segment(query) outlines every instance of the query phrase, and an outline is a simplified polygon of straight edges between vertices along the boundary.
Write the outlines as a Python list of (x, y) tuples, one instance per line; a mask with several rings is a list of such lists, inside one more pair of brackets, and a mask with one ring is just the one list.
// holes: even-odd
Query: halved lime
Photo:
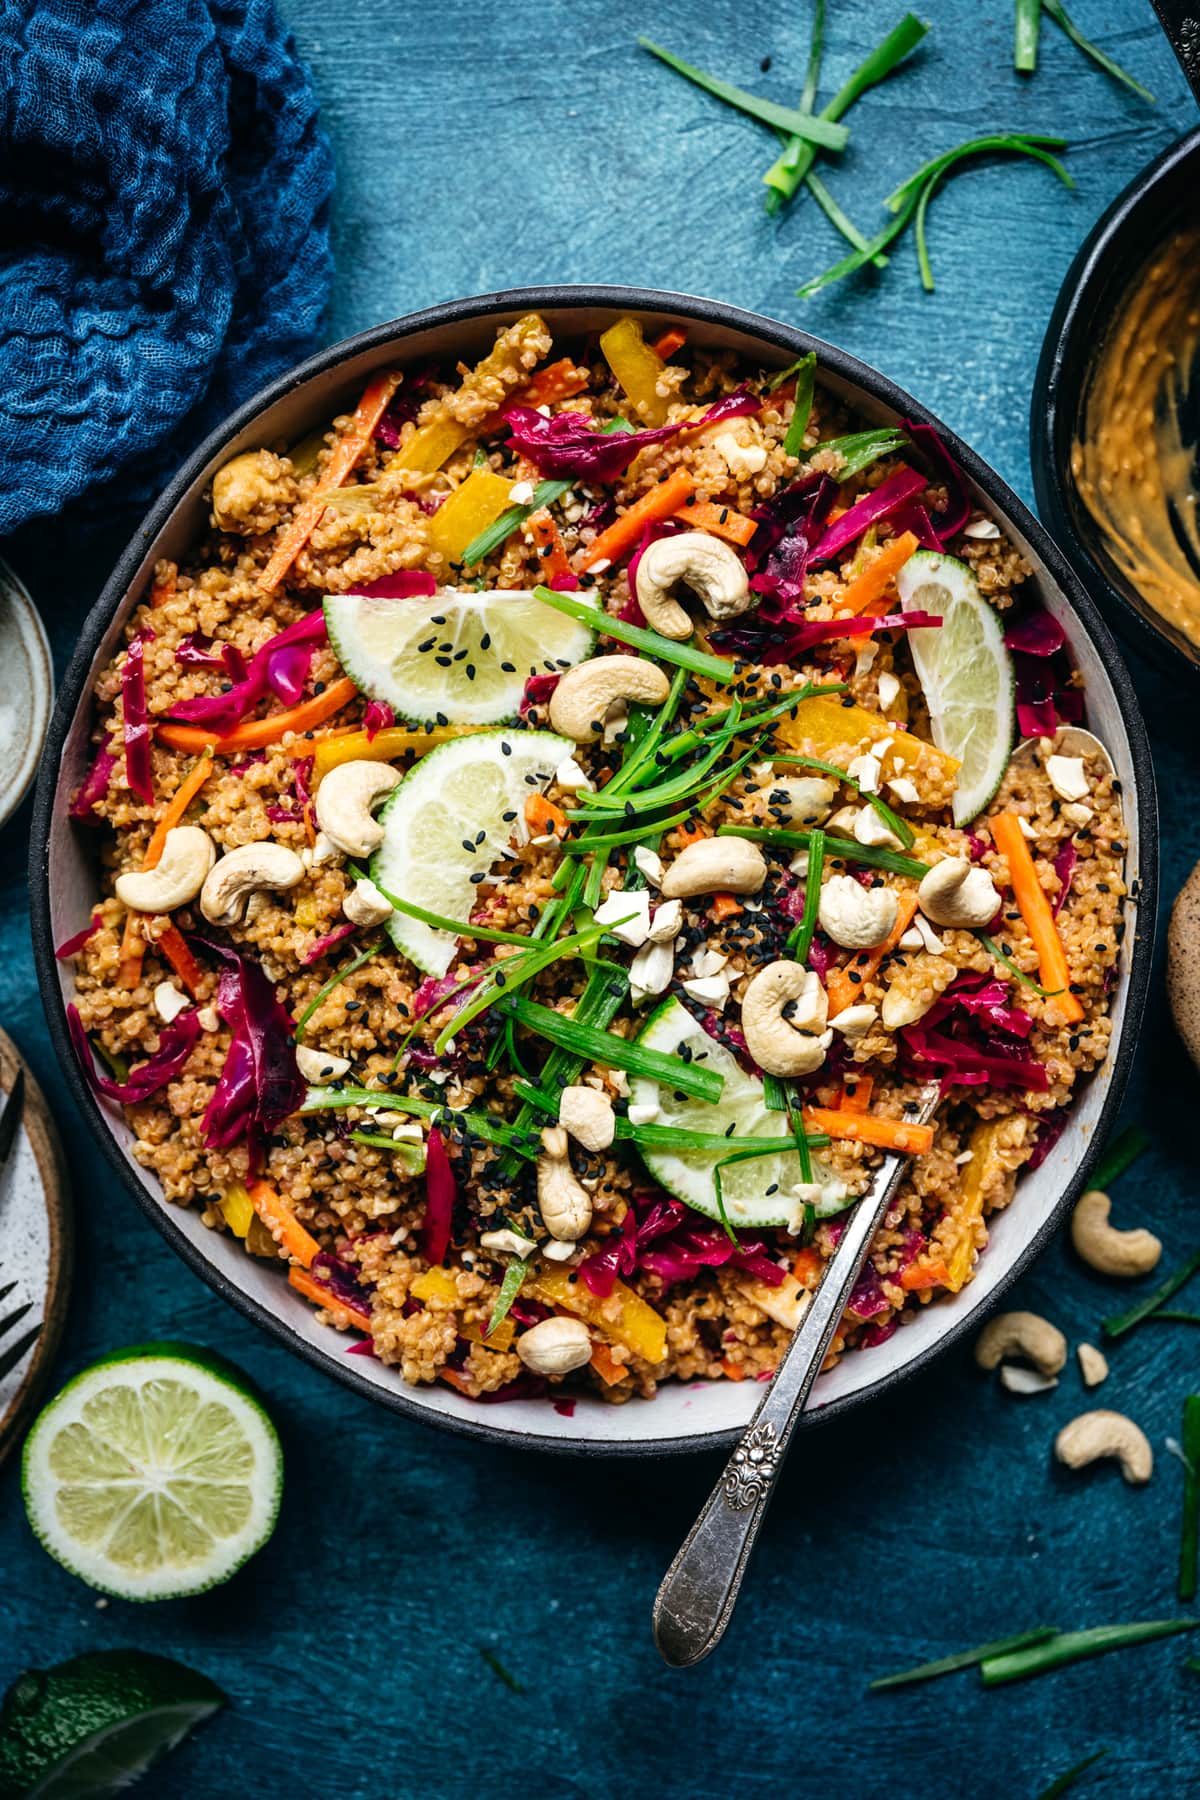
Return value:
[(398, 718), (413, 722), (492, 723), (516, 717), (527, 680), (533, 675), (558, 672), (587, 658), (596, 639), (593, 630), (537, 601), (529, 591), (478, 592), (446, 588), (430, 599), (391, 600), (351, 594), (327, 597), (324, 606), (330, 639), (341, 663), (363, 692), (392, 706)]
[[(382, 889), (429, 912), (462, 921), (465, 928), (475, 905), (479, 880), (489, 872), (522, 826), (526, 798), (543, 787), (574, 748), (570, 740), (548, 732), (500, 729), (475, 733), (443, 744), (418, 761), (393, 791), (379, 816), (385, 835), (371, 862), (370, 874)], [(396, 911), (386, 926), (398, 949), (426, 973), (443, 976), (453, 960), (457, 938)]]
[[(648, 1077), (631, 1077), (631, 1103), (659, 1107), (654, 1123), (729, 1136), (729, 1152), (681, 1152), (638, 1146), (647, 1169), (668, 1192), (711, 1219), (721, 1219), (713, 1170), (727, 1156), (749, 1148), (754, 1138), (787, 1136), (787, 1115), (766, 1110), (761, 1080), (744, 1070), (729, 1050), (711, 1038), (678, 999), (670, 997), (652, 1013), (638, 1035), (639, 1044), (677, 1056), (683, 1051), (726, 1079), (720, 1102), (707, 1103), (684, 1096)], [(803, 1179), (799, 1157), (791, 1151), (725, 1164), (720, 1172), (726, 1215), (733, 1226), (768, 1228), (788, 1226), (798, 1207), (789, 1190)]]
[(928, 706), (934, 743), (961, 762), (953, 803), (954, 823), (963, 827), (984, 809), (995, 793), (1007, 766), (1013, 743), (1014, 675), (998, 615), (982, 596), (972, 570), (961, 561), (937, 552), (917, 551), (900, 569), (896, 583), (903, 608), (942, 616), (942, 626), (910, 630), (907, 639)]
[(268, 1415), (235, 1370), (210, 1354), (184, 1345), (167, 1343), (136, 1347), (106, 1357), (80, 1374), (42, 1410), (26, 1441), (21, 1467), (28, 1520), (47, 1551), (92, 1586), (130, 1600), (150, 1600), (198, 1593), (225, 1580), (268, 1540), (275, 1523), (282, 1486), (282, 1451)]
[(27, 1669), (11, 1684), (0, 1710), (0, 1800), (104, 1800), (123, 1792), (225, 1703), (225, 1694), (208, 1678), (171, 1659), (134, 1650), (120, 1649), (85, 1654), (45, 1670)]

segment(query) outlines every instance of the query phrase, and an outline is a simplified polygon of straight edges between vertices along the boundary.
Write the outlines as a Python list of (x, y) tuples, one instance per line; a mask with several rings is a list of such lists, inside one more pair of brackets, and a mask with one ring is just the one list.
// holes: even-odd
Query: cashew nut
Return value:
[(1099, 1409), (1081, 1414), (1063, 1428), (1055, 1439), (1055, 1455), (1060, 1462), (1071, 1468), (1082, 1468), (1100, 1459), (1114, 1458), (1119, 1461), (1124, 1479), (1131, 1484), (1143, 1484), (1149, 1481), (1153, 1468), (1153, 1453), (1149, 1441), (1139, 1426), (1125, 1415), (1114, 1411)]
[(832, 1031), (825, 1029), (827, 1002), (818, 974), (794, 962), (780, 959), (758, 971), (749, 984), (742, 1002), (741, 1025), (751, 1057), (766, 1073), (784, 1078), (809, 1074), (821, 1066), (832, 1040)]
[(594, 741), (602, 735), (605, 716), (615, 703), (631, 701), (658, 706), (669, 696), (669, 682), (662, 670), (647, 659), (616, 654), (594, 658), (565, 671), (549, 703), (549, 718), (552, 729), (580, 743)]
[(652, 542), (642, 554), (636, 574), (637, 599), (648, 624), (663, 635), (679, 641), (692, 636), (693, 624), (686, 610), (671, 595), (678, 584), (685, 584), (699, 596), (711, 617), (722, 620), (745, 612), (753, 603), (745, 568), (734, 550), (721, 540), (702, 531), (687, 531)]
[(992, 1370), (1003, 1360), (1012, 1356), (1023, 1358), (1045, 1376), (1057, 1375), (1063, 1369), (1067, 1355), (1067, 1342), (1062, 1332), (1048, 1320), (1030, 1312), (1012, 1311), (996, 1315), (984, 1328), (975, 1342), (974, 1358), (981, 1369)]
[(928, 990), (926, 995), (906, 992), (903, 976), (889, 986), (884, 996), (881, 1011), (882, 1025), (889, 1031), (894, 1032), (919, 1021), (933, 1007), (938, 997), (932, 990)]
[(225, 925), (237, 923), (241, 918), (245, 903), (253, 893), (270, 890), (281, 891), (295, 886), (304, 877), (304, 868), (299, 856), (286, 846), (267, 841), (243, 846), (229, 852), (214, 865), (205, 879), (200, 894), (200, 910), (211, 923)]
[(515, 1348), (524, 1365), (535, 1373), (548, 1376), (562, 1376), (587, 1364), (592, 1352), (590, 1336), (582, 1320), (557, 1316), (544, 1320), (522, 1333), (516, 1341)]
[(767, 863), (760, 848), (752, 841), (735, 838), (707, 838), (694, 841), (685, 847), (666, 870), (661, 887), (663, 899), (691, 897), (718, 892), (749, 894), (759, 892), (767, 879)]
[(615, 1134), (615, 1115), (611, 1103), (603, 1093), (588, 1085), (574, 1084), (564, 1088), (560, 1099), (559, 1124), (588, 1151), (602, 1151), (612, 1144)]
[(156, 985), (153, 992), (153, 1002), (157, 1013), (164, 1022), (169, 1024), (190, 1006), (191, 1002), (171, 981), (164, 980)]
[(1108, 1276), (1130, 1278), (1146, 1274), (1158, 1264), (1162, 1253), (1162, 1242), (1148, 1229), (1118, 1230), (1109, 1224), (1111, 1201), (1107, 1194), (1099, 1190), (1088, 1190), (1078, 1201), (1072, 1214), (1071, 1235), (1075, 1250), (1088, 1266)]
[(313, 1085), (322, 1085), (337, 1079), (347, 1073), (351, 1065), (349, 1059), (339, 1055), (319, 1051), (307, 1045), (299, 1045), (296, 1050), (296, 1062), (300, 1073), (306, 1082)]
[(479, 1240), (481, 1247), (514, 1256), (523, 1261), (528, 1259), (537, 1249), (536, 1242), (511, 1229), (505, 1228), (482, 1232)]
[(856, 950), (869, 949), (883, 942), (895, 926), (898, 914), (898, 904), (895, 892), (885, 887), (866, 889), (851, 875), (835, 875), (822, 886), (818, 915), (823, 930), (841, 947)]
[(131, 911), (164, 914), (193, 900), (203, 887), (216, 858), (216, 846), (206, 830), (195, 826), (177, 826), (167, 832), (160, 860), (154, 869), (120, 875), (115, 882), (115, 895)]
[(325, 775), (317, 790), (315, 803), (317, 822), (325, 837), (347, 856), (367, 857), (382, 843), (384, 828), (372, 817), (372, 808), (397, 785), (401, 778), (399, 771), (382, 762), (360, 760), (337, 765)]
[(583, 1237), (591, 1224), (592, 1206), (590, 1195), (575, 1176), (570, 1164), (566, 1131), (560, 1126), (545, 1129), (542, 1134), (544, 1153), (538, 1158), (536, 1179), (538, 1204), (546, 1228), (552, 1237), (565, 1242), (574, 1242)]
[(346, 918), (356, 925), (366, 929), (381, 924), (392, 915), (394, 908), (370, 878), (362, 877), (357, 880), (344, 900), (342, 910)]
[(1098, 1348), (1086, 1342), (1077, 1345), (1077, 1355), (1082, 1379), (1086, 1387), (1091, 1388), (1099, 1385), (1108, 1377), (1109, 1367), (1107, 1359)]
[(946, 858), (933, 866), (922, 879), (918, 888), (918, 899), (922, 910), (935, 924), (950, 928), (981, 929), (994, 917), (1001, 903), (1001, 897), (987, 871), (963, 858)]
[(799, 777), (774, 779), (764, 791), (767, 810), (773, 821), (783, 825), (814, 825), (827, 818), (837, 794), (837, 784), (825, 778)]

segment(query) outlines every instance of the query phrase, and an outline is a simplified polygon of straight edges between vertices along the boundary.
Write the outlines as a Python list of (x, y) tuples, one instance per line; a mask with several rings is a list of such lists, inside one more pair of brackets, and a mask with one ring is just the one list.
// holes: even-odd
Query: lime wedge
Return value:
[[(489, 872), (521, 828), (527, 796), (542, 789), (575, 747), (568, 739), (546, 732), (501, 729), (472, 734), (443, 744), (417, 762), (392, 793), (379, 816), (385, 835), (371, 862), (370, 874), (382, 889), (431, 913), (462, 921), (465, 929), (477, 899), (478, 880)], [(397, 948), (427, 974), (443, 976), (453, 960), (457, 938), (396, 911), (386, 926)]]
[[(669, 1192), (710, 1219), (721, 1220), (713, 1169), (724, 1157), (749, 1148), (754, 1138), (787, 1136), (787, 1115), (766, 1110), (761, 1080), (744, 1070), (729, 1050), (711, 1038), (677, 998), (671, 997), (653, 1012), (638, 1035), (639, 1044), (677, 1056), (685, 1049), (692, 1060), (703, 1057), (703, 1066), (725, 1076), (725, 1085), (719, 1103), (704, 1103), (641, 1076), (631, 1078), (632, 1103), (659, 1107), (653, 1123), (729, 1136), (729, 1152), (677, 1151), (638, 1146), (649, 1173)], [(726, 1215), (734, 1227), (764, 1228), (789, 1227), (798, 1204), (789, 1191), (803, 1179), (799, 1156), (788, 1151), (725, 1164), (720, 1171)], [(819, 1180), (822, 1173), (814, 1158), (814, 1174)]]
[(363, 692), (392, 706), (398, 718), (413, 722), (445, 721), (482, 725), (515, 718), (530, 676), (558, 672), (587, 658), (596, 639), (593, 630), (537, 601), (529, 591), (476, 592), (445, 589), (430, 599), (390, 600), (350, 594), (327, 597), (324, 607), (330, 639), (341, 663)]
[(103, 1800), (123, 1792), (225, 1703), (224, 1693), (208, 1678), (173, 1660), (133, 1650), (113, 1650), (83, 1655), (45, 1670), (28, 1670), (19, 1675), (6, 1694), (0, 1712), (0, 1800)]
[(960, 560), (938, 553), (918, 550), (900, 569), (896, 584), (904, 610), (920, 610), (943, 617), (942, 626), (912, 630), (906, 635), (929, 710), (934, 743), (961, 762), (953, 803), (954, 823), (963, 827), (979, 814), (994, 796), (1007, 766), (1013, 743), (1013, 669), (997, 613), (981, 595), (972, 570)]
[(117, 1352), (86, 1369), (43, 1409), (28, 1436), (22, 1459), (22, 1483), (28, 1519), (45, 1549), (91, 1586), (130, 1600), (150, 1600), (198, 1593), (225, 1580), (265, 1543), (274, 1526), (282, 1485), (282, 1452), (268, 1415), (236, 1372), (211, 1355), (180, 1344), (156, 1344)]

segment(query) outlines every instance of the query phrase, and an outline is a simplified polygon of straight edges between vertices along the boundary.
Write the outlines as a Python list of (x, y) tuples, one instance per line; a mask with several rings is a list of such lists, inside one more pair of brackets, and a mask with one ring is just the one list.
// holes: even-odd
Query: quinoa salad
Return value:
[(444, 1382), (471, 1401), (651, 1398), (663, 1380), (768, 1380), (884, 1156), (906, 1157), (905, 1175), (832, 1342), (830, 1360), (871, 1349), (972, 1277), (996, 1211), (1020, 1202), (1020, 1172), (1052, 1147), (1081, 1082), (1106, 1060), (1126, 894), (1120, 785), (1079, 727), (1086, 700), (1063, 630), (1037, 600), (1026, 561), (977, 505), (937, 433), (921, 423), (874, 426), (827, 392), (812, 354), (773, 372), (623, 316), (596, 338), (560, 341), (532, 314), (502, 329), (482, 360), (379, 372), (349, 413), (299, 443), (268, 443), (234, 456), (212, 480), (210, 529), (184, 563), (160, 562), (96, 688), (91, 762), (70, 811), (96, 844), (104, 898), (59, 955), (75, 964), (70, 1033), (90, 1084), (125, 1110), (136, 1158), (172, 1201), (268, 1262), (353, 1354), (378, 1358), (412, 1384)]

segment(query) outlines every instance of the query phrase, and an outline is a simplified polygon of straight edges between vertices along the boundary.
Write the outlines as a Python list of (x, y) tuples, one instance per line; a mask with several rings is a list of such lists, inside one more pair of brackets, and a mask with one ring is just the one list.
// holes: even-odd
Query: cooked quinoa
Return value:
[[(482, 363), (377, 378), (359, 410), (299, 447), (276, 442), (236, 458), (213, 481), (211, 529), (183, 565), (162, 563), (95, 690), (94, 766), (75, 808), (96, 833), (105, 896), (75, 957), (78, 1018), (107, 1077), (147, 1095), (126, 1104), (137, 1156), (166, 1196), (279, 1268), (331, 1328), (351, 1334), (410, 1383), (449, 1382), (466, 1396), (590, 1391), (611, 1402), (652, 1395), (663, 1380), (767, 1378), (887, 1147), (917, 1147), (829, 1353), (869, 1348), (971, 1278), (993, 1216), (1109, 1047), (1108, 998), (1121, 952), (1125, 835), (1118, 787), (1101, 758), (1072, 758), (1051, 734), (1009, 766), (980, 817), (952, 824), (958, 764), (938, 746), (906, 630), (870, 624), (904, 611), (895, 583), (903, 532), (958, 561), (1004, 625), (1037, 616), (1021, 554), (955, 492), (953, 473), (919, 440), (898, 442), (847, 475), (846, 440), (864, 426), (819, 385), (789, 452), (798, 384), (680, 342), (657, 354), (624, 322), (617, 342), (557, 343), (536, 316), (505, 329)], [(696, 650), (734, 662), (732, 679), (684, 671), (645, 779), (609, 811), (607, 856), (563, 858), (595, 801), (628, 764), (659, 707), (620, 707), (531, 791), (475, 891), (441, 978), (419, 969), (388, 935), (400, 916), (359, 881), (367, 860), (318, 831), (321, 782), (348, 765), (407, 773), (465, 730), (448, 716), (397, 721), (349, 680), (319, 620), (324, 598), (389, 587), (431, 620), (418, 654), (455, 659), (439, 638), (439, 595), (463, 587), (512, 605), (541, 581), (636, 628), (651, 597), (629, 554), (699, 529), (741, 597), (713, 618), (699, 574), (676, 585)], [(794, 1062), (768, 1073), (768, 1097), (786, 1101), (753, 1134), (803, 1138), (787, 1194), (762, 1193), (786, 1222), (763, 1227), (664, 1190), (636, 1133), (665, 1120), (622, 1051), (667, 1000), (750, 1085), (765, 970), (779, 965), (784, 986), (767, 1034)], [(602, 896), (638, 916), (512, 988), (569, 1019), (604, 958), (618, 998), (602, 1020), (618, 1062), (555, 1051), (493, 978), (526, 952), (471, 929), (551, 943), (586, 924)], [(217, 860), (181, 903), (121, 901), (116, 884), (155, 865), (165, 817)], [(557, 477), (551, 420), (563, 414), (578, 437), (660, 427), (612, 477)], [(761, 879), (665, 896), (673, 865), (701, 843), (761, 862)], [(995, 911), (967, 928), (928, 917), (923, 872), (951, 859)], [(508, 737), (555, 729), (575, 671), (533, 667)], [(1070, 975), (1064, 989), (1047, 978), (1045, 936), (998, 840), (1013, 819)], [(207, 899), (229, 853), (271, 845), (275, 872), (214, 917)], [(920, 488), (822, 557), (819, 535), (906, 470)], [(1077, 716), (1080, 681), (1053, 635), (1037, 652), (1064, 716)], [(602, 636), (593, 656), (632, 655), (671, 679), (680, 638), (631, 646)], [(675, 801), (638, 801), (639, 792), (694, 768), (705, 743), (722, 745), (709, 773)], [(882, 571), (856, 637), (804, 631), (855, 608), (876, 561)], [(472, 539), (504, 515), (485, 556), (464, 569), (453, 499)], [(492, 1002), (437, 1051), (433, 1043), (483, 982)], [(943, 1084), (929, 1131), (904, 1138), (928, 1080)], [(552, 1227), (561, 1195), (583, 1225), (577, 1236)], [(297, 625), (299, 648), (273, 663), (271, 639)], [(820, 914), (800, 931), (819, 853)], [(126, 751), (141, 719), (140, 656), (149, 750)], [(685, 493), (673, 518), (654, 517), (656, 493)], [(663, 755), (699, 727), (693, 758)], [(808, 646), (771, 660), (796, 625)], [(1055, 702), (1042, 699), (1041, 730), (1055, 731)], [(227, 690), (229, 718), (200, 705)], [(730, 1126), (731, 1156), (755, 1140)], [(161, 869), (186, 841), (167, 835)], [(709, 1195), (713, 1152), (696, 1178)], [(635, 506), (646, 532), (620, 527)], [(187, 807), (167, 812), (191, 776)]]

